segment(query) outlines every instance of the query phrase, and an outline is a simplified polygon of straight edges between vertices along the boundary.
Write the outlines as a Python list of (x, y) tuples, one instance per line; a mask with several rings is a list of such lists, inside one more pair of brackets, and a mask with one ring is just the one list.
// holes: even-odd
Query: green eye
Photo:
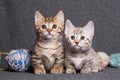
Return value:
[(74, 40), (76, 38), (73, 36), (71, 36), (71, 39)]
[(56, 27), (58, 26), (54, 24), (52, 27), (54, 29), (58, 28)]
[(42, 25), (42, 29), (46, 29), (47, 28), (46, 25)]
[(86, 38), (83, 36), (81, 36), (80, 39), (83, 40)]

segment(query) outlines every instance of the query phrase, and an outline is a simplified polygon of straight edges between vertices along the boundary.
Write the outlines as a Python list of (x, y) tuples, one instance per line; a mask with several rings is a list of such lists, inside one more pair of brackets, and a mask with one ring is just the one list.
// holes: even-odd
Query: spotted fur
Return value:
[(66, 39), (68, 43), (68, 45), (65, 51), (65, 61), (66, 73), (71, 74), (76, 73), (76, 70), (78, 70), (82, 73), (86, 73), (97, 72), (103, 70), (106, 65), (104, 67), (102, 63), (103, 60), (102, 59), (96, 52), (92, 47), (92, 41), (94, 34), (94, 23), (91, 21), (88, 22), (86, 26), (82, 27), (74, 27), (74, 26), (69, 19), (68, 21), (67, 19), (65, 26), (65, 33)]
[[(34, 69), (34, 73), (37, 74), (46, 74), (46, 71), (50, 71), (50, 72), (55, 74), (59, 74), (63, 72), (63, 68), (64, 56), (62, 40), (62, 35), (64, 27), (64, 15), (62, 11), (59, 11), (55, 17), (46, 17), (46, 18), (38, 11), (36, 11), (35, 16), (35, 21), (36, 31), (38, 36), (34, 49), (34, 51), (32, 55), (32, 65)], [(55, 25), (54, 27), (52, 26)]]

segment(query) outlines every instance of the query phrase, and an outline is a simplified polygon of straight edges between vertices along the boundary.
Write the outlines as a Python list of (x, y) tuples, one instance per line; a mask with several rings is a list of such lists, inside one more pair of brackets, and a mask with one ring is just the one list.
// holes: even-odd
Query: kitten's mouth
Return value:
[(49, 35), (53, 35), (50, 33), (46, 34)]
[(48, 39), (50, 39), (54, 37), (55, 36), (51, 34), (47, 34), (46, 37)]
[(78, 45), (72, 46), (76, 49), (80, 49), (82, 48)]
[(74, 47), (73, 45), (73, 49), (76, 51), (80, 51), (85, 52), (88, 50), (88, 47), (84, 46), (75, 45)]
[(76, 52), (80, 52), (81, 51), (81, 47), (79, 45), (75, 45), (72, 47), (72, 51), (76, 53)]
[(47, 37), (53, 37), (53, 35), (49, 34), (48, 33)]

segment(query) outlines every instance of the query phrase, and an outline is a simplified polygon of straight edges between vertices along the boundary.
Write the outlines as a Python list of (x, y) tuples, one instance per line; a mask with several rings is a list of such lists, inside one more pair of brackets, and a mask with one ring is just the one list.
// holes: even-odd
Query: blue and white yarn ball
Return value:
[(16, 71), (25, 71), (30, 67), (30, 63), (31, 55), (29, 51), (25, 49), (16, 49), (18, 50), (14, 50), (10, 51), (10, 52), (6, 57), (7, 62), (11, 70)]

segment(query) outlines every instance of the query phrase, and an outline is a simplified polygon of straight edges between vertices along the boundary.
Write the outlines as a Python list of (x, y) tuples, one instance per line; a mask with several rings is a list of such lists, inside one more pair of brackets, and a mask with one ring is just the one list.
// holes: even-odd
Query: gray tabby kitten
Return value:
[[(80, 70), (81, 73), (87, 73), (96, 72), (100, 71), (104, 69), (104, 65), (102, 65), (102, 60), (101, 58), (95, 51), (92, 47), (92, 41), (94, 34), (94, 25), (93, 21), (89, 21), (86, 26), (82, 27), (74, 27), (70, 20), (67, 20), (65, 26), (65, 33), (66, 39), (68, 43), (68, 45), (65, 51), (65, 62), (66, 72), (67, 74), (71, 74), (76, 73), (76, 70)], [(103, 54), (105, 54), (104, 51)]]
[(46, 74), (46, 71), (50, 71), (50, 72), (55, 74), (59, 74), (63, 72), (64, 60), (64, 56), (62, 40), (62, 35), (64, 27), (64, 16), (63, 11), (59, 11), (55, 17), (45, 17), (38, 11), (36, 11), (35, 16), (35, 23), (36, 29), (38, 36), (38, 38), (35, 45), (33, 54), (32, 55), (32, 64), (34, 71), (35, 74)]

